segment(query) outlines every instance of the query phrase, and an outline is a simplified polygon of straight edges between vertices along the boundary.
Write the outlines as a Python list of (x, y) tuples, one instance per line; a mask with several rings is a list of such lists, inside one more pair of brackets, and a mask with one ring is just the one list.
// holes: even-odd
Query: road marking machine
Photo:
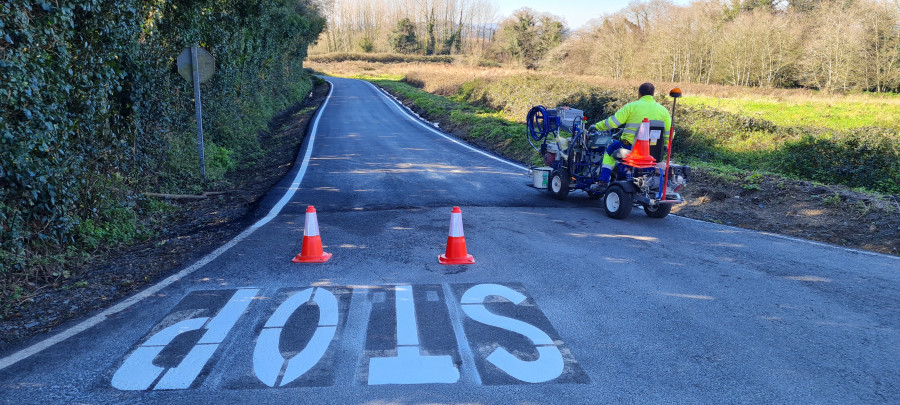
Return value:
[(587, 118), (582, 110), (566, 107), (549, 108), (539, 105), (532, 108), (527, 115), (527, 136), (530, 144), (544, 159), (545, 167), (532, 167), (533, 187), (547, 190), (556, 199), (565, 199), (571, 190), (584, 190), (591, 199), (603, 199), (603, 207), (610, 218), (621, 219), (628, 217), (634, 206), (641, 206), (647, 215), (654, 218), (663, 218), (670, 213), (672, 206), (685, 201), (678, 192), (687, 182), (691, 173), (690, 166), (671, 164), (671, 147), (674, 134), (676, 100), (681, 96), (681, 89), (675, 88), (668, 94), (673, 98), (672, 123), (668, 136), (668, 147), (664, 149), (661, 141), (665, 129), (662, 121), (650, 121), (645, 119), (638, 130), (632, 150), (621, 148), (617, 150), (614, 156), (616, 163), (609, 182), (604, 184), (599, 178), (604, 154), (611, 143), (622, 135), (622, 128), (606, 131), (598, 131), (585, 128)]

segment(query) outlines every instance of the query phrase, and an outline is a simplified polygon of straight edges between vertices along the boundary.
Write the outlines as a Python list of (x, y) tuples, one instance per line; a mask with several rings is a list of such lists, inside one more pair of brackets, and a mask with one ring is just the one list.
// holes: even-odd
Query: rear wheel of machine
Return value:
[(652, 218), (664, 218), (671, 212), (672, 204), (657, 204), (656, 206), (646, 205), (643, 206), (646, 215)]
[(605, 196), (603, 205), (607, 215), (611, 218), (618, 219), (623, 219), (629, 216), (633, 207), (633, 200), (631, 195), (623, 190), (620, 186), (616, 185), (611, 187)]
[(557, 199), (562, 200), (566, 198), (569, 192), (569, 179), (570, 177), (567, 169), (562, 168), (555, 170), (551, 173), (548, 186), (548, 190), (553, 197)]

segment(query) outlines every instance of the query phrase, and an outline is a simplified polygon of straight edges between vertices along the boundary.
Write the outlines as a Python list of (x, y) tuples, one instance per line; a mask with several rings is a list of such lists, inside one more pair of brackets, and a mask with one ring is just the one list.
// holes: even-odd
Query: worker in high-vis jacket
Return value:
[(664, 130), (661, 134), (656, 131), (651, 137), (651, 143), (661, 142), (664, 151), (668, 140), (663, 134), (668, 134), (671, 124), (671, 117), (667, 109), (655, 101), (653, 97), (655, 89), (652, 83), (644, 83), (638, 87), (639, 99), (624, 106), (613, 115), (595, 124), (595, 128), (600, 131), (618, 128), (624, 126), (623, 132), (619, 140), (613, 141), (607, 148), (603, 158), (598, 187), (607, 185), (616, 162), (613, 156), (619, 148), (631, 149), (638, 129), (645, 118), (649, 119), (652, 126), (664, 126)]

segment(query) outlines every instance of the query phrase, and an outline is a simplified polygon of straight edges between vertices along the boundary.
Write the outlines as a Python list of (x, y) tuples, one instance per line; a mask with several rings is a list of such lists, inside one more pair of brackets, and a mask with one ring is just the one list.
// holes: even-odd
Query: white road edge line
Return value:
[(508, 161), (471, 146), (428, 125), (415, 117), (413, 112), (384, 90), (368, 81), (361, 80), (374, 88), (377, 92), (402, 113), (408, 117), (412, 121), (417, 123), (424, 128), (452, 142), (478, 153), (511, 166), (524, 170), (529, 170), (529, 168), (519, 164)]
[[(410, 119), (430, 131), (466, 148), (491, 158), (524, 170), (528, 170), (528, 168), (523, 166), (500, 158), (473, 147), (441, 132), (417, 119), (412, 111), (383, 89), (366, 80), (361, 80), (370, 85), (400, 111), (407, 115)], [(676, 217), (709, 224), (738, 229), (750, 232), (756, 232), (761, 234), (789, 240), (804, 242), (815, 245), (831, 247), (862, 254), (885, 257), (900, 258), (899, 257), (881, 253), (862, 250), (824, 243), (783, 235), (734, 227), (695, 219), (673, 214)]]
[(331, 97), (334, 88), (332, 84), (328, 94), (316, 115), (302, 164), (290, 187), (281, 199), (270, 211), (267, 215), (222, 246), (181, 271), (169, 277), (123, 301), (85, 320), (70, 328), (26, 348), (16, 352), (0, 360), (0, 370), (4, 369), (43, 351), (104, 321), (109, 317), (126, 309), (201, 268), (221, 255), (276, 217), (297, 191), (307, 169), (314, 143), (319, 120)]

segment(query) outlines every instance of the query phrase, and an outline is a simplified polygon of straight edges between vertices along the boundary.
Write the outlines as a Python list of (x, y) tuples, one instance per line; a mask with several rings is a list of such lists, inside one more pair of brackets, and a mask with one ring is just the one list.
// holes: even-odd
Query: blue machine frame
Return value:
[[(583, 190), (593, 197), (599, 197), (606, 193), (606, 189), (595, 190), (590, 187), (598, 182), (603, 157), (609, 144), (621, 133), (622, 129), (596, 132), (585, 131), (585, 122), (580, 110), (561, 108), (551, 109), (538, 105), (531, 109), (526, 118), (529, 144), (543, 156), (553, 152), (556, 156), (552, 162), (546, 161), (553, 170), (566, 169), (570, 175), (569, 189)], [(660, 168), (637, 168), (618, 162), (614, 169), (616, 178), (609, 186), (618, 185), (627, 192), (634, 194), (634, 202), (647, 205), (660, 204), (677, 204), (684, 201), (683, 197), (677, 193), (671, 192), (662, 200), (664, 186), (658, 183), (654, 198), (638, 194), (638, 188), (634, 183), (634, 178), (653, 174), (661, 182), (668, 179)], [(577, 112), (577, 119), (572, 119), (571, 114), (560, 116), (563, 111)], [(571, 139), (567, 140), (561, 136), (561, 131), (572, 134)], [(540, 146), (535, 145), (540, 141)]]

